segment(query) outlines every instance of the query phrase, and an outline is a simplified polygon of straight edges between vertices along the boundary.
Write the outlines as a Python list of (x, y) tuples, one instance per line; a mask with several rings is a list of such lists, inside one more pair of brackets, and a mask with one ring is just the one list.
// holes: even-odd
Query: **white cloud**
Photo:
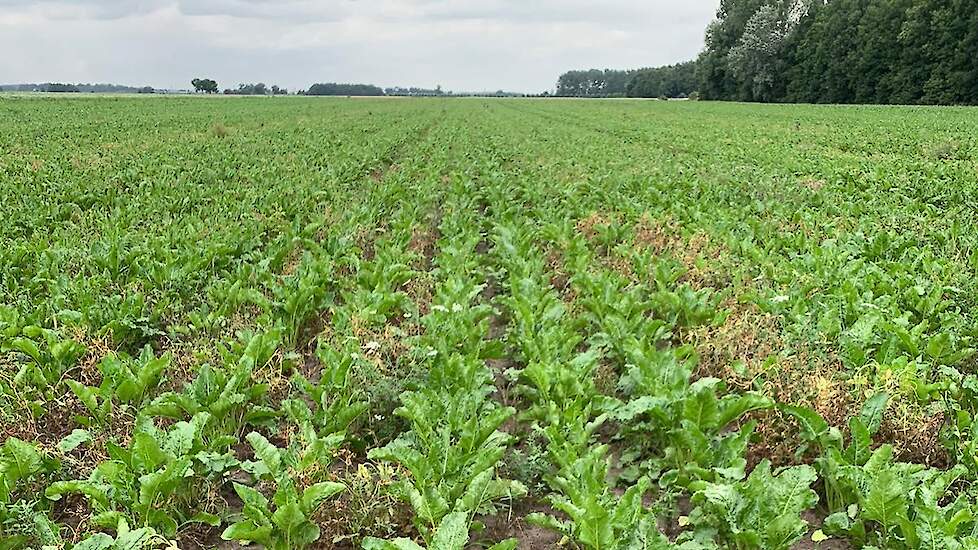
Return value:
[(690, 59), (702, 48), (703, 31), (715, 12), (717, 0), (691, 0), (683, 2), (628, 0), (587, 1), (583, 0), (485, 0), (480, 2), (453, 0), (0, 0), (0, 79), (8, 82), (59, 81), (102, 81), (184, 88), (193, 76), (213, 76), (224, 86), (257, 81), (297, 88), (318, 81), (359, 81), (387, 85), (443, 86), (448, 89), (540, 91), (551, 87), (560, 73), (569, 69), (595, 67), (625, 68), (665, 64)]

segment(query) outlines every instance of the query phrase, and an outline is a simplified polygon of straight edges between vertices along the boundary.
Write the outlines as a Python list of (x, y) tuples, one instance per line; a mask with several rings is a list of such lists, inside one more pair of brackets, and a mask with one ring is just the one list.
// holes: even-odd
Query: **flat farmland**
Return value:
[(857, 107), (616, 100), (113, 97), (67, 98), (0, 94), (0, 549), (266, 548), (466, 549), (557, 548), (605, 549), (978, 548), (978, 382), (974, 349), (978, 323), (978, 109), (943, 107)]

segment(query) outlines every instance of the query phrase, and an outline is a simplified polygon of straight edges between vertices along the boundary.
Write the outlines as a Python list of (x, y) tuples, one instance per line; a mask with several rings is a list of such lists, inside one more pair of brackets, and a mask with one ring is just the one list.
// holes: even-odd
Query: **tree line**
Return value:
[[(383, 88), (370, 84), (342, 83), (315, 83), (306, 90), (297, 90), (294, 95), (321, 96), (400, 96), (423, 97), (467, 97), (471, 96), (486, 97), (514, 97), (527, 95), (502, 91), (473, 93), (459, 93), (443, 90), (440, 85), (432, 89), (416, 87), (393, 87)], [(285, 95), (290, 93), (288, 89), (275, 85), (269, 86), (264, 83), (252, 84), (239, 84), (236, 89), (228, 88), (222, 92), (226, 95)], [(191, 83), (197, 93), (218, 93), (218, 83), (212, 79), (194, 78)]]
[(103, 83), (79, 83), (75, 84), (71, 83), (49, 82), (47, 83), (36, 83), (10, 84), (0, 85), (0, 91), (11, 92), (87, 93), (138, 93), (145, 88)]
[(688, 97), (697, 88), (695, 62), (690, 61), (673, 65), (632, 70), (597, 69), (569, 71), (559, 76), (555, 95), (561, 97), (664, 97), (671, 98)]
[[(304, 90), (297, 91), (295, 95), (326, 96), (374, 96), (385, 95), (384, 90), (374, 85), (362, 84), (317, 83)], [(237, 88), (227, 88), (223, 91), (223, 95), (246, 95), (250, 96), (281, 95), (289, 95), (289, 89), (273, 85), (269, 86), (264, 83), (240, 83)], [(202, 93), (218, 93), (219, 87), (215, 80), (206, 78), (195, 78), (191, 82), (195, 92)]]
[(384, 94), (390, 96), (424, 97), (436, 97), (446, 95), (439, 84), (435, 89), (429, 89), (417, 87), (389, 87), (384, 89)]
[(699, 91), (704, 99), (774, 102), (935, 104), (978, 104), (978, 0), (722, 0), (715, 20), (706, 31), (706, 48), (698, 59)]
[(252, 83), (244, 84), (238, 84), (238, 89), (225, 89), (222, 94), (229, 95), (288, 95), (288, 89), (280, 87), (276, 85), (268, 86), (264, 83), (250, 84)]
[(626, 86), (626, 96), (631, 97), (638, 97), (649, 98), (653, 97), (678, 98), (688, 97), (695, 93), (697, 87), (696, 70), (696, 64), (693, 60), (681, 63), (636, 71)]
[(384, 90), (377, 86), (368, 84), (328, 83), (319, 83), (311, 85), (305, 92), (299, 92), (300, 95), (321, 96), (384, 96)]
[(591, 69), (589, 70), (574, 70), (566, 72), (559, 77), (557, 84), (556, 95), (567, 97), (625, 97), (628, 82), (637, 71), (633, 70)]
[(558, 78), (556, 95), (576, 97), (699, 97), (703, 99), (768, 102), (915, 104), (978, 104), (978, 0), (721, 0), (715, 19), (705, 31), (705, 48), (697, 60), (668, 66), (634, 70), (595, 69), (566, 72)]

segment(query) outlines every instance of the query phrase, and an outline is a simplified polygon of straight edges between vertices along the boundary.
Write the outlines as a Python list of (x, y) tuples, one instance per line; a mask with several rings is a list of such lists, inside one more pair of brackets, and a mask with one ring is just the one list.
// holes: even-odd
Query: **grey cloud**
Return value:
[(191, 16), (217, 16), (309, 22), (336, 21), (349, 17), (352, 13), (350, 9), (351, 0), (327, 0), (323, 1), (309, 0), (182, 0), (178, 3), (181, 13)]
[(175, 4), (181, 13), (190, 16), (219, 16), (303, 22), (339, 21), (352, 17), (366, 17), (392, 21), (443, 20), (470, 20), (526, 24), (539, 23), (578, 23), (583, 24), (614, 23), (628, 26), (646, 24), (650, 15), (665, 21), (701, 16), (703, 1), (673, 3), (621, 0), (590, 1), (586, 0), (482, 0), (323, 0), (0, 0), (0, 6), (34, 10), (52, 18), (117, 18), (143, 14)]
[(233, 87), (239, 82), (263, 81), (295, 88), (326, 80), (362, 81), (385, 85), (437, 85), (456, 90), (508, 89), (518, 91), (540, 91), (552, 87), (558, 75), (567, 69), (594, 67), (630, 68), (677, 62), (694, 57), (702, 47), (703, 33), (720, 0), (653, 1), (649, 0), (521, 0), (131, 0), (0, 0), (0, 73), (6, 81), (111, 81), (167, 87), (186, 87), (191, 77), (205, 75), (217, 78), (222, 86)]
[(161, 8), (171, 3), (171, 0), (39, 0), (35, 1), (25, 0), (0, 0), (0, 7), (7, 7), (31, 14), (36, 14), (43, 17), (56, 20), (75, 19), (117, 19), (135, 15), (142, 15)]

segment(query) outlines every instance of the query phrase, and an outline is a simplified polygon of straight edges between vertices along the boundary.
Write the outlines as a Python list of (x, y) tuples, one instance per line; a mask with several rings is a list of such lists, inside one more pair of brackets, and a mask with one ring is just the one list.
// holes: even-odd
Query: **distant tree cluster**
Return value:
[(136, 87), (116, 84), (102, 83), (79, 83), (74, 85), (80, 92), (87, 93), (131, 93), (138, 92), (140, 88)]
[(80, 83), (76, 84), (62, 83), (25, 83), (23, 84), (14, 84), (0, 85), (0, 91), (15, 92), (55, 92), (78, 93), (154, 93), (157, 91), (150, 86), (140, 87), (136, 87), (123, 85), (103, 83)]
[(699, 90), (705, 99), (778, 102), (937, 104), (978, 104), (978, 4), (971, 0), (722, 0), (715, 19), (706, 32), (706, 48), (698, 60)]
[(414, 87), (410, 87), (406, 88), (402, 87), (392, 87), (384, 89), (384, 94), (390, 96), (408, 96), (415, 97), (419, 96), (426, 97), (430, 96), (432, 97), (445, 95), (445, 93), (439, 85), (434, 89), (429, 89)]
[(690, 61), (674, 65), (634, 70), (623, 70), (599, 69), (568, 71), (559, 77), (555, 96), (565, 97), (688, 97), (697, 87), (695, 62)]
[(216, 81), (212, 79), (207, 79), (195, 78), (190, 82), (196, 92), (202, 92), (210, 94), (218, 92), (218, 85)]
[(640, 69), (633, 74), (626, 87), (626, 96), (631, 97), (650, 98), (654, 97), (683, 98), (687, 97), (695, 91), (697, 86), (696, 73), (696, 63), (692, 61), (655, 68)]
[(384, 96), (384, 90), (377, 86), (366, 84), (321, 83), (313, 84), (307, 91), (301, 93), (305, 95), (316, 96)]
[(238, 89), (226, 89), (222, 92), (226, 95), (288, 95), (288, 90), (275, 85), (268, 87), (265, 83), (249, 84), (239, 84)]
[(510, 92), (503, 90), (498, 90), (494, 91), (489, 90), (485, 91), (459, 92), (448, 92), (441, 97), (470, 98), (476, 97), (493, 98), (504, 98), (527, 97), (539, 97), (532, 94), (529, 94), (517, 92)]
[(42, 85), (38, 90), (44, 92), (65, 93), (79, 93), (80, 91), (79, 87), (73, 84), (59, 83), (49, 83)]
[(574, 70), (566, 72), (559, 77), (557, 84), (556, 95), (566, 97), (624, 97), (627, 92), (627, 87), (630, 80), (637, 71), (633, 70), (626, 71), (609, 69), (591, 69), (589, 70)]

